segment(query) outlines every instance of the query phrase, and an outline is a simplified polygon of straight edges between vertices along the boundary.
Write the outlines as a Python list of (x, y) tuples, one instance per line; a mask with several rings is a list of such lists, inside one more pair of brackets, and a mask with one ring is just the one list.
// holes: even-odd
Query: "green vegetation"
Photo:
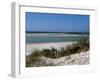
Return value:
[(57, 58), (65, 56), (68, 56), (72, 54), (79, 53), (84, 51), (88, 51), (89, 49), (89, 38), (83, 38), (85, 39), (81, 39), (80, 41), (69, 46), (59, 48), (61, 49), (59, 50), (57, 50), (57, 49), (53, 47), (50, 49), (44, 49), (41, 51), (37, 49), (33, 52), (31, 52), (33, 53), (27, 56), (26, 57), (26, 67), (30, 66), (30, 64), (36, 61), (40, 61), (40, 57), (43, 56), (50, 58), (56, 59)]

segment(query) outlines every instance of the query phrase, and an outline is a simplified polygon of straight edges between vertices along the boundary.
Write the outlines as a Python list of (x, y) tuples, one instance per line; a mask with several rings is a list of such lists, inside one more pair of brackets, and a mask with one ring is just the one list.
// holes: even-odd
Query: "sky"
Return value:
[(50, 32), (89, 32), (89, 15), (85, 15), (73, 14), (62, 14), (48, 13), (38, 13), (30, 12), (26, 12), (25, 17), (26, 15), (26, 21), (25, 19), (26, 23), (26, 31), (30, 31), (35, 32), (33, 31), (38, 32), (40, 31), (43, 32), (41, 31), (45, 32), (43, 31)]

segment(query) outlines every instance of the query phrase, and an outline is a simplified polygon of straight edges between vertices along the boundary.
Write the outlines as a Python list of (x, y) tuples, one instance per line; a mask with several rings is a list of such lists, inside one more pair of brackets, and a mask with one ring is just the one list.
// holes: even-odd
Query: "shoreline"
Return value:
[(59, 37), (63, 36), (62, 37), (66, 36), (64, 37), (69, 36), (85, 36), (89, 34), (48, 34), (44, 33), (40, 34), (41, 33), (36, 34), (30, 33), (26, 33), (26, 36), (59, 36), (57, 37), (61, 36)]
[(72, 43), (77, 43), (75, 42), (51, 42), (47, 43), (38, 43), (26, 44), (26, 48), (25, 46), (26, 50), (25, 53), (26, 51), (26, 55), (32, 54), (30, 53), (36, 49), (42, 50), (45, 49), (51, 49), (53, 47), (57, 49), (61, 49), (59, 48), (67, 46), (74, 44)]

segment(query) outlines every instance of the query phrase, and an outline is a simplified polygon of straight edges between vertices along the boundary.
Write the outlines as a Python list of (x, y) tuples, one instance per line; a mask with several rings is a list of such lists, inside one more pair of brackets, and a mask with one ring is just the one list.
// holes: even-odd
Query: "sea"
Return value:
[(26, 33), (26, 39), (25, 37), (26, 41), (26, 44), (37, 43), (43, 43), (56, 42), (75, 42), (79, 41), (84, 38), (88, 38), (89, 36), (89, 34), (69, 34), (65, 33), (67, 34), (63, 33)]

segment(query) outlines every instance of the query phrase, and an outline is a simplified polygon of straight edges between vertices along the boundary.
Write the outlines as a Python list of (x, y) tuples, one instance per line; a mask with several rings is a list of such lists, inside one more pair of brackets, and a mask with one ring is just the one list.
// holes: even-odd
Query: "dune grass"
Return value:
[(30, 54), (31, 55), (26, 56), (26, 67), (30, 66), (30, 64), (36, 61), (40, 61), (40, 57), (43, 56), (50, 58), (56, 59), (57, 58), (65, 56), (68, 56), (72, 54), (79, 53), (84, 51), (88, 51), (89, 49), (89, 38), (82, 38), (80, 41), (69, 46), (59, 48), (61, 49), (59, 50), (53, 47), (50, 49), (44, 49), (41, 51), (37, 49)]

